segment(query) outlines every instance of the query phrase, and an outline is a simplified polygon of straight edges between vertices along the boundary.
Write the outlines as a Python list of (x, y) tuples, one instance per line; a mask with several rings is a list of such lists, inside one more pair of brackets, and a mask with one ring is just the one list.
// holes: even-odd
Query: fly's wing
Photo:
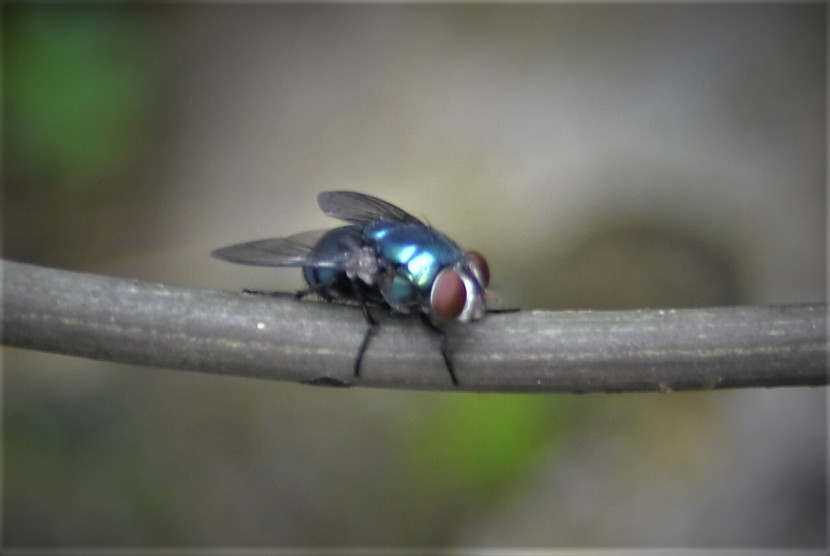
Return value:
[(409, 224), (425, 225), (422, 221), (401, 209), (376, 197), (352, 191), (329, 191), (318, 194), (318, 204), (320, 208), (326, 215), (355, 224), (363, 225), (376, 221), (391, 221)]
[(210, 254), (214, 257), (229, 262), (246, 265), (263, 266), (285, 266), (292, 267), (311, 266), (337, 268), (344, 262), (337, 257), (315, 252), (314, 248), (322, 237), (330, 230), (319, 230), (297, 234), (286, 238), (276, 238), (260, 240), (232, 245), (215, 250)]

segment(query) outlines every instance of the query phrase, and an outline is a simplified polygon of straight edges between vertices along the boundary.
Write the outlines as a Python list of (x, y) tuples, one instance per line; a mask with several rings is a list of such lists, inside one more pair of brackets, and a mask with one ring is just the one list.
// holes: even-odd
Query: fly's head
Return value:
[(444, 268), (435, 279), (430, 292), (429, 305), (433, 313), (442, 319), (449, 320), (457, 320), (464, 323), (479, 320), (484, 316), (486, 308), (485, 297), (486, 288), (489, 283), (489, 267), (484, 257), (478, 252), (470, 251), (455, 265)]

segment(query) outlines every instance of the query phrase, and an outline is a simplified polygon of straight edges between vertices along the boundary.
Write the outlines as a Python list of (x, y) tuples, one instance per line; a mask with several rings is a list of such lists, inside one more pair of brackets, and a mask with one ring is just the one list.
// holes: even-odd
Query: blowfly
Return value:
[(418, 315), (429, 328), (441, 334), (441, 352), (453, 384), (458, 384), (451, 360), (447, 353), (442, 325), (452, 321), (465, 323), (482, 319), (486, 313), (485, 292), (489, 282), (489, 270), (486, 260), (479, 252), (462, 250), (453, 240), (400, 208), (373, 196), (351, 191), (329, 191), (318, 194), (318, 206), (327, 215), (349, 224), (329, 230), (301, 233), (290, 237), (267, 239), (232, 245), (213, 251), (212, 256), (229, 262), (249, 265), (301, 267), (308, 289), (298, 293), (298, 298), (314, 292), (326, 300), (341, 299), (357, 302), (361, 307), (368, 326), (354, 363), (354, 375), (359, 377), (362, 359), (377, 325), (369, 310), (369, 306), (380, 306), (399, 314)]

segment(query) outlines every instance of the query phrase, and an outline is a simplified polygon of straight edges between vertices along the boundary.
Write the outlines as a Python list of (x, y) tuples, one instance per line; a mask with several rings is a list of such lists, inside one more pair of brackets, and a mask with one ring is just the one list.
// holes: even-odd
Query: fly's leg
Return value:
[(325, 301), (330, 301), (330, 297), (323, 291), (319, 291), (313, 288), (308, 288), (294, 292), (289, 292), (266, 290), (262, 290), (242, 289), (243, 293), (250, 295), (257, 295), (273, 297), (290, 297), (296, 300), (300, 300), (312, 294), (320, 295)]
[(369, 311), (368, 306), (362, 292), (354, 280), (351, 283), (355, 297), (360, 305), (364, 316), (367, 322), (368, 326), (358, 351), (354, 366), (354, 376), (359, 377), (363, 357), (368, 346), (377, 328), (377, 323)]
[(420, 313), (421, 318), (426, 327), (440, 336), (440, 341), (439, 348), (447, 370), (450, 376), (453, 385), (456, 386), (459, 384), (454, 371), (454, 366), (450, 357), (446, 349), (446, 332), (432, 322), (426, 314)]
[(440, 348), (441, 354), (444, 360), (446, 368), (450, 376), (452, 384), (457, 387), (459, 384), (454, 371), (454, 367), (451, 359), (448, 354), (446, 350), (446, 333), (442, 331), (441, 334), (440, 344)]
[(359, 377), (363, 357), (377, 326), (376, 322), (370, 322), (358, 351), (354, 366), (354, 376)]
[(519, 308), (487, 308), (485, 312), (488, 314), (500, 314), (517, 313), (522, 310)]
[(311, 289), (302, 290), (297, 292), (289, 292), (266, 290), (261, 290), (243, 289), (243, 294), (273, 297), (290, 297), (299, 300), (312, 293)]

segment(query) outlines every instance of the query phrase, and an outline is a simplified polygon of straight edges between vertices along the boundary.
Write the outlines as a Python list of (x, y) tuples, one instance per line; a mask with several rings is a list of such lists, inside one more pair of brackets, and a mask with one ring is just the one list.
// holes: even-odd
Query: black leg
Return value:
[(366, 331), (362, 342), (359, 348), (357, 356), (354, 365), (354, 376), (359, 377), (363, 357), (371, 339), (373, 336), (377, 326), (375, 322), (370, 322)]
[(499, 314), (516, 313), (521, 311), (521, 308), (496, 308), (492, 309), (487, 307), (486, 312), (488, 314)]
[(331, 296), (325, 291), (321, 289), (319, 290), (312, 288), (307, 288), (294, 292), (287, 292), (272, 290), (262, 290), (242, 289), (243, 293), (250, 295), (258, 295), (272, 297), (291, 297), (297, 300), (300, 300), (310, 295), (315, 294), (321, 297), (324, 301), (329, 302), (331, 301)]
[(433, 332), (440, 336), (440, 341), (439, 348), (447, 370), (450, 376), (453, 385), (456, 386), (459, 384), (454, 371), (454, 366), (450, 357), (446, 349), (446, 332), (433, 323), (426, 314), (420, 313), (422, 322)]
[(368, 346), (377, 328), (377, 323), (369, 311), (368, 306), (361, 290), (356, 282), (352, 281), (352, 287), (355, 297), (360, 305), (364, 316), (367, 322), (368, 326), (360, 346), (358, 352), (354, 365), (354, 376), (359, 377), (363, 357)]
[(446, 350), (446, 333), (441, 330), (440, 350), (453, 385), (456, 386), (459, 384), (454, 371), (454, 367), (451, 359), (448, 354)]
[(297, 300), (299, 300), (314, 292), (310, 289), (307, 289), (295, 292), (288, 292), (268, 290), (261, 290), (243, 289), (243, 294), (273, 297), (291, 297)]

